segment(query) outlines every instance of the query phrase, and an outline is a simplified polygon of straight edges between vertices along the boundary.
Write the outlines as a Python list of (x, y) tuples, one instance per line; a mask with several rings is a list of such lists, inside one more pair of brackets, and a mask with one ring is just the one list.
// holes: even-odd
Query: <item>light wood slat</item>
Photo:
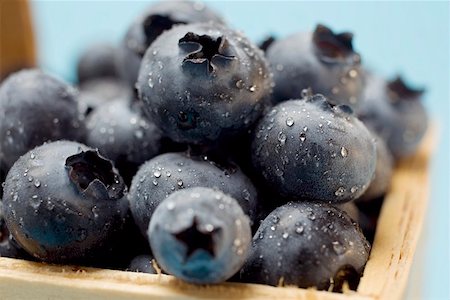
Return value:
[(429, 196), (429, 178), (428, 165), (431, 153), (434, 148), (436, 139), (435, 130), (430, 130), (420, 149), (414, 156), (406, 160), (401, 161), (397, 167), (391, 185), (389, 195), (385, 198), (379, 219), (371, 254), (358, 288), (358, 293), (381, 299), (400, 299), (404, 293), (416, 246), (422, 228)]

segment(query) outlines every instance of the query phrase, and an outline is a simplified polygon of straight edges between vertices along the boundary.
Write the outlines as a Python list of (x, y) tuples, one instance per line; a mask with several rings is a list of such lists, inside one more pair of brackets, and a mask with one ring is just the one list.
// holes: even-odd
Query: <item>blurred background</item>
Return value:
[[(243, 31), (254, 41), (259, 42), (270, 34), (280, 37), (299, 31), (312, 30), (319, 21), (337, 31), (351, 31), (355, 34), (354, 47), (362, 55), (363, 63), (378, 74), (389, 78), (401, 73), (412, 86), (426, 88), (426, 106), (440, 133), (439, 145), (433, 157), (430, 202), (426, 223), (411, 277), (407, 299), (449, 299), (449, 204), (450, 134), (449, 130), (450, 98), (449, 86), (450, 80), (450, 46), (449, 2), (311, 2), (209, 1), (209, 5), (224, 15), (229, 24)], [(94, 42), (109, 42), (118, 44), (132, 20), (142, 12), (152, 2), (114, 1), (36, 1), (31, 3), (31, 12), (37, 46), (38, 64), (45, 70), (70, 81), (74, 81), (77, 60), (81, 52)]]

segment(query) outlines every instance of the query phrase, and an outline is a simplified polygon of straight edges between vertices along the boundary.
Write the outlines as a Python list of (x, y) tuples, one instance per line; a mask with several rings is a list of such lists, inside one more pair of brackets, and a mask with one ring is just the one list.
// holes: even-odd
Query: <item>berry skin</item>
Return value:
[(136, 272), (153, 274), (157, 274), (157, 269), (156, 271), (152, 264), (153, 256), (145, 254), (142, 255), (139, 255), (133, 258), (129, 265), (127, 269), (129, 271)]
[(201, 3), (190, 1), (162, 1), (153, 5), (145, 12), (136, 19), (128, 29), (120, 47), (116, 64), (122, 79), (126, 81), (133, 88), (137, 80), (141, 60), (146, 50), (160, 34), (178, 24), (187, 24), (213, 21), (217, 23), (224, 23), (223, 19), (213, 11)]
[(44, 142), (62, 139), (79, 140), (84, 136), (85, 130), (75, 100), (75, 90), (69, 85), (36, 69), (30, 69), (17, 72), (9, 76), (0, 86), (0, 166), (4, 164), (4, 169), (8, 170), (20, 156)]
[(407, 156), (413, 154), (416, 150), (427, 129), (427, 115), (424, 107), (420, 101), (425, 90), (410, 88), (400, 76), (392, 81), (386, 81), (379, 77), (369, 74), (362, 104), (358, 112), (359, 117), (366, 125), (369, 128), (376, 132), (381, 138), (385, 140), (388, 147), (395, 159)]
[(152, 251), (159, 265), (168, 273), (188, 282), (200, 284), (207, 284), (223, 282), (235, 274), (243, 264), (250, 246), (251, 234), (249, 219), (243, 212), (236, 200), (217, 190), (207, 188), (198, 187), (174, 192), (157, 207), (149, 225), (148, 234)]
[(79, 110), (86, 116), (98, 107), (102, 105), (110, 102), (116, 100), (122, 99), (127, 102), (131, 102), (132, 98), (132, 92), (130, 88), (122, 82), (112, 78), (100, 78), (90, 80), (81, 84), (79, 88), (79, 93), (76, 99), (78, 103), (80, 108)]
[(360, 70), (360, 55), (353, 50), (352, 41), (353, 34), (346, 32), (338, 34), (333, 33), (330, 29), (322, 25), (318, 25), (313, 32), (301, 32), (273, 42), (267, 50), (266, 56), (274, 73), (275, 86), (273, 96), (273, 100), (275, 104), (285, 100), (299, 98), (303, 89), (311, 88), (313, 92), (322, 94), (328, 98), (332, 104), (345, 104), (356, 108), (363, 91), (364, 83), (363, 74)]
[(38, 259), (50, 262), (74, 262), (88, 259), (97, 251), (108, 246), (108, 242), (121, 231), (128, 208), (125, 196), (126, 186), (110, 161), (99, 156), (98, 152), (78, 143), (65, 141), (58, 141), (42, 145), (32, 150), (20, 158), (9, 171), (4, 189), (3, 210), (6, 223), (12, 235), (22, 248)]
[(356, 200), (358, 202), (371, 201), (376, 199), (384, 195), (387, 191), (389, 187), (391, 182), (394, 165), (394, 160), (392, 156), (383, 139), (374, 134), (376, 141), (376, 146), (377, 156), (375, 172), (367, 190)]
[(363, 124), (354, 116), (348, 106), (331, 106), (322, 95), (307, 96), (301, 100), (290, 100), (276, 105), (267, 115), (262, 118), (256, 128), (252, 145), (252, 159), (255, 170), (262, 175), (262, 179), (274, 193), (288, 199), (297, 200), (306, 199), (337, 203), (341, 203), (358, 198), (365, 190), (369, 184), (375, 171), (376, 155), (375, 146), (372, 136)]
[(99, 107), (90, 114), (86, 121), (87, 134), (86, 137), (86, 144), (94, 148), (97, 148), (102, 155), (113, 161), (124, 179), (126, 183), (130, 183), (139, 166), (147, 160), (159, 154), (161, 137), (161, 131), (152, 123), (142, 117), (136, 107), (132, 108), (126, 101), (120, 99), (105, 104)]
[(346, 213), (326, 203), (302, 202), (296, 203), (290, 202), (272, 211), (263, 222), (253, 238), (252, 248), (245, 264), (240, 273), (240, 278), (245, 282), (261, 283), (276, 286), (280, 284), (295, 285), (303, 288), (314, 287), (320, 290), (327, 290), (334, 281), (333, 290), (339, 291), (344, 281), (348, 282), (354, 290), (369, 256), (370, 246), (357, 226)]
[(256, 214), (258, 199), (256, 190), (252, 183), (242, 172), (237, 166), (233, 166), (224, 168), (215, 164), (211, 161), (196, 157), (189, 157), (182, 153), (167, 153), (158, 156), (150, 160), (141, 166), (139, 170), (133, 179), (128, 197), (133, 218), (143, 234), (145, 235), (151, 217), (158, 205), (167, 197), (175, 191), (186, 188), (199, 187), (215, 188), (220, 190), (237, 200), (245, 212), (252, 220)]
[(103, 43), (90, 45), (81, 55), (78, 63), (77, 70), (77, 75), (79, 83), (85, 82), (93, 79), (100, 78), (117, 78), (116, 63), (116, 48), (111, 45)]
[(177, 142), (207, 145), (217, 142), (220, 138), (226, 138), (243, 132), (252, 125), (261, 114), (270, 96), (272, 82), (263, 53), (246, 38), (239, 33), (215, 23), (202, 23), (200, 24), (182, 25), (176, 26), (160, 35), (148, 49), (143, 59), (137, 85), (139, 99), (144, 102), (144, 110), (169, 138)]

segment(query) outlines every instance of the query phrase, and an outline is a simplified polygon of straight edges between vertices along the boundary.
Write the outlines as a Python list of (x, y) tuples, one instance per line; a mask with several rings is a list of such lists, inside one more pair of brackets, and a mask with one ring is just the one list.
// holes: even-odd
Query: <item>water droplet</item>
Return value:
[(243, 80), (237, 80), (235, 84), (238, 89), (242, 89), (244, 87), (244, 83)]
[(307, 132), (308, 128), (306, 125), (303, 129), (304, 132)]
[(344, 187), (340, 187), (335, 191), (335, 195), (339, 197), (343, 196), (345, 192), (345, 188)]
[(155, 180), (152, 181), (152, 182), (154, 186), (157, 186), (158, 184), (159, 183)]
[(277, 64), (276, 66), (276, 70), (281, 72), (282, 70), (283, 72), (284, 66), (281, 64)]
[(245, 188), (242, 192), (242, 195), (245, 200), (249, 201), (250, 199), (250, 192), (246, 189)]
[(173, 210), (175, 207), (175, 203), (171, 201), (167, 203), (167, 209), (169, 210)]
[(348, 74), (349, 74), (349, 77), (353, 78), (357, 77), (358, 73), (357, 70), (353, 69), (351, 69)]
[(304, 231), (304, 227), (302, 226), (300, 226), (296, 228), (295, 231), (297, 234), (302, 234)]
[(37, 189), (38, 188), (42, 185), (41, 184), (39, 180), (35, 180), (34, 185)]
[(183, 182), (180, 178), (177, 182), (177, 184), (180, 188), (181, 187), (183, 186)]
[(157, 170), (158, 171), (154, 171), (153, 175), (155, 176), (153, 177), (159, 178), (161, 176), (161, 172)]
[(31, 159), (35, 159), (36, 156), (35, 156), (34, 152), (31, 152), (30, 157)]
[(154, 86), (154, 84), (152, 79), (151, 76), (148, 80), (148, 84), (150, 88), (153, 88)]
[(340, 153), (343, 158), (344, 156), (344, 158), (348, 156), (348, 151), (345, 147), (341, 147)]
[(271, 226), (270, 229), (273, 231), (275, 231), (276, 227), (275, 226)]
[(255, 92), (256, 91), (256, 87), (257, 86), (254, 85), (250, 86), (249, 91), (251, 92)]
[(303, 143), (304, 142), (306, 138), (306, 134), (303, 132), (301, 132), (300, 135), (300, 139)]
[(290, 127), (294, 125), (294, 121), (292, 117), (288, 117), (286, 120), (286, 125)]
[(341, 255), (345, 252), (345, 248), (337, 241), (333, 241), (335, 242), (332, 242), (333, 249), (334, 251), (337, 255)]
[(286, 231), (285, 233), (283, 233), (282, 237), (284, 238), (282, 239), (286, 239), (290, 236), (289, 235)]
[(278, 137), (278, 139), (282, 146), (283, 145), (284, 145), (286, 141), (286, 137), (287, 138), (285, 134), (283, 132), (279, 132)]
[(240, 239), (235, 239), (233, 243), (234, 246), (239, 247), (242, 243)]
[(356, 193), (354, 192), (358, 191), (359, 188), (357, 186), (353, 186), (352, 188), (351, 186), (351, 191), (350, 189), (351, 193)]

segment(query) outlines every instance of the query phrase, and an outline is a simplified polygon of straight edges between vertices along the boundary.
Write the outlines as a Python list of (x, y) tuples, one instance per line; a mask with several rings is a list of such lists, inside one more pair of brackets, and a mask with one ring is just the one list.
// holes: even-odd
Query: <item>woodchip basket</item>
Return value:
[[(418, 240), (422, 228), (429, 195), (429, 175), (428, 166), (434, 146), (435, 136), (433, 129), (429, 131), (418, 152), (413, 156), (400, 162), (395, 171), (390, 190), (384, 202), (379, 219), (372, 250), (364, 274), (356, 291), (348, 291), (342, 294), (290, 287), (275, 287), (253, 284), (228, 283), (208, 286), (197, 286), (184, 283), (171, 276), (165, 275), (156, 275), (81, 267), (52, 265), (0, 257), (0, 299), (23, 300), (58, 299), (105, 299), (109, 300), (122, 299), (132, 300), (143, 299), (193, 299), (197, 298), (210, 299), (304, 299), (324, 300), (329, 299), (386, 299), (393, 300), (401, 298), (405, 289)], [(1, 30), (0, 53), (3, 59), (0, 65), (0, 77), (10, 70), (19, 66), (32, 66), (35, 62), (35, 54), (28, 7), (25, 1), (0, 1)]]

